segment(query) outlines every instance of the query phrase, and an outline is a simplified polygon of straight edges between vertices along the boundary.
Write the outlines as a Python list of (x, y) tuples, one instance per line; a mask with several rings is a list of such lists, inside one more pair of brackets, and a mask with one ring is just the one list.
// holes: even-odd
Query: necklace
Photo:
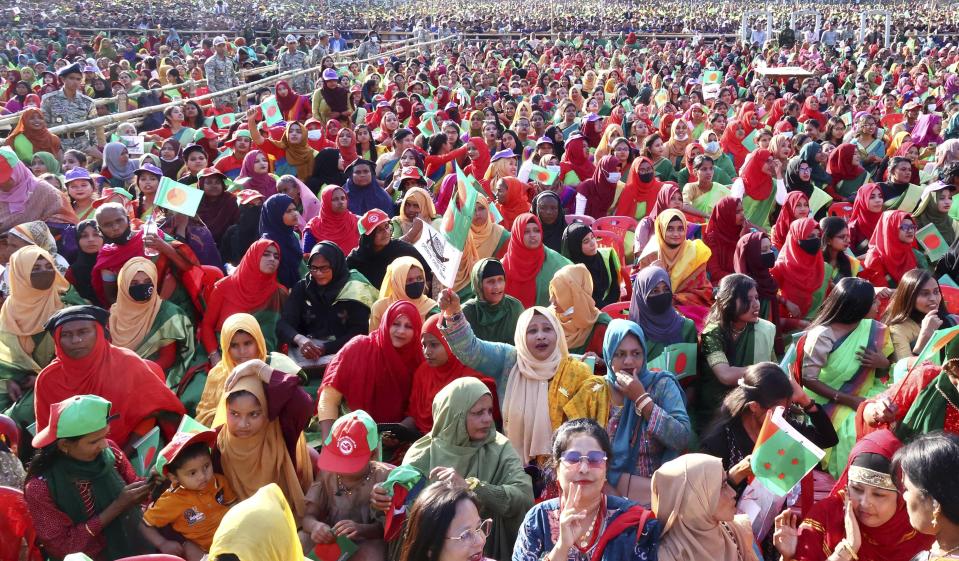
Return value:
[(733, 338), (737, 338), (741, 335), (742, 335), (746, 328), (746, 326), (743, 326), (743, 328), (738, 330), (734, 328), (732, 324), (730, 324), (730, 332), (732, 333), (733, 337)]
[[(943, 390), (939, 387), (938, 383), (934, 385), (936, 390), (947, 403), (951, 407), (956, 410), (959, 410), (959, 406), (953, 403)], [(958, 547), (953, 549), (959, 549), (959, 545)]]
[(942, 546), (937, 543), (937, 549), (939, 549), (939, 553), (936, 554), (937, 557), (947, 557), (959, 549), (959, 545), (958, 545), (947, 550), (943, 550)]
[(337, 489), (335, 495), (340, 496), (346, 495), (348, 497), (352, 496), (356, 488), (360, 487), (369, 482), (372, 476), (372, 470), (370, 468), (361, 480), (360, 483), (353, 487), (346, 487), (342, 482), (341, 476), (337, 473), (336, 478), (336, 483)]

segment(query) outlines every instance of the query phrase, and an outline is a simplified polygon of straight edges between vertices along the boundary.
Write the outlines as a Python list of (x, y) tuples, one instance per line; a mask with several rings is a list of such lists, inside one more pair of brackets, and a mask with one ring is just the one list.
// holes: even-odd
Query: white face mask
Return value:
[(686, 134), (677, 134), (676, 136), (676, 140), (680, 141), (684, 141), (688, 139), (690, 135)]
[(613, 182), (614, 183), (619, 181), (622, 175), (620, 172), (612, 172), (608, 174), (608, 178), (609, 182)]
[(718, 152), (720, 148), (719, 141), (711, 141), (706, 143), (705, 150), (706, 152), (713, 153)]
[(323, 135), (323, 131), (321, 130), (311, 130), (307, 132), (308, 139), (313, 140), (317, 140), (321, 139)]

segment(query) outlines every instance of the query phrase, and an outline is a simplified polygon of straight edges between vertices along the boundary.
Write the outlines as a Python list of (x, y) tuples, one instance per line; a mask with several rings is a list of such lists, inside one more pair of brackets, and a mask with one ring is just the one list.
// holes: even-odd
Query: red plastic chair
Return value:
[(586, 215), (566, 214), (565, 218), (567, 225), (571, 224), (575, 222), (584, 224), (588, 226), (592, 226), (596, 220), (593, 217)]
[(829, 208), (827, 212), (828, 216), (837, 216), (846, 219), (848, 219), (851, 215), (853, 208), (852, 203), (842, 202), (834, 202)]
[(8, 487), (0, 486), (0, 561), (19, 561), (21, 557), (21, 550), (25, 542), (27, 546), (26, 560), (31, 561), (42, 561), (43, 557), (36, 542), (36, 535), (34, 526), (21, 490)]
[(605, 306), (601, 311), (608, 314), (614, 319), (628, 319), (630, 302), (626, 301), (624, 302), (618, 302)]
[(617, 232), (599, 229), (594, 229), (593, 233), (596, 238), (598, 247), (612, 248), (616, 253), (620, 263), (620, 279), (625, 285), (626, 300), (628, 301), (631, 296), (631, 283), (629, 279), (625, 256), (624, 237)]
[(626, 216), (605, 216), (596, 219), (592, 226), (595, 229), (604, 230), (618, 233), (624, 237), (628, 231), (635, 231), (638, 221), (634, 218)]

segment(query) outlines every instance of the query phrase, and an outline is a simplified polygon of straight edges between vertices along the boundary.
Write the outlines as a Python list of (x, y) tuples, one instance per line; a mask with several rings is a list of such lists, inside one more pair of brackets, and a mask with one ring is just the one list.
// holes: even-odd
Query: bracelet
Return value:
[(90, 529), (88, 525), (88, 523), (84, 523), (83, 526), (90, 535), (90, 536), (95, 537), (96, 535)]
[(854, 561), (858, 559), (858, 554), (854, 551), (852, 547), (846, 539), (842, 539), (839, 543), (835, 551), (845, 550)]
[(636, 401), (635, 406), (635, 410), (637, 414), (641, 415), (644, 408), (650, 403), (652, 403), (652, 398), (647, 395), (641, 398)]

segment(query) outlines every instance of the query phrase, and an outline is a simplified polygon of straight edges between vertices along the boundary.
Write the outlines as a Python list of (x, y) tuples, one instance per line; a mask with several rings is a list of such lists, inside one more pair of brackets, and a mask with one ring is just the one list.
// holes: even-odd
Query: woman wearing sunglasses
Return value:
[(513, 551), (512, 561), (577, 561), (584, 560), (623, 561), (655, 559), (658, 544), (659, 524), (653, 514), (639, 505), (621, 497), (605, 494), (607, 461), (612, 454), (610, 440), (604, 429), (591, 419), (580, 418), (566, 422), (557, 431), (553, 440), (552, 460), (555, 464), (560, 497), (537, 504), (527, 513)]

